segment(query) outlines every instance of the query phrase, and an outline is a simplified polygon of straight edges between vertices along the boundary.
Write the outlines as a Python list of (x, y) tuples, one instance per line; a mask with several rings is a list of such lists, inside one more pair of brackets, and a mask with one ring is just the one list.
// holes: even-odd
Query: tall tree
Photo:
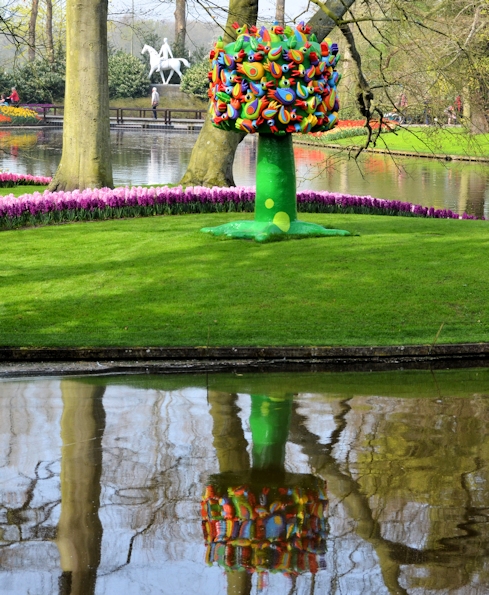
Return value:
[[(223, 186), (235, 185), (232, 170), (235, 153), (238, 146), (246, 134), (222, 131), (214, 127), (208, 117), (206, 120), (193, 149), (187, 171), (181, 181), (182, 185)], [(236, 39), (236, 33), (232, 26), (233, 22), (245, 23), (249, 25), (255, 25), (258, 12), (258, 0), (230, 0), (229, 10), (223, 40), (226, 44)]]
[(49, 62), (54, 63), (54, 53), (53, 30), (53, 13), (52, 0), (46, 0), (46, 28), (45, 26), (46, 34), (46, 41), (47, 57)]
[(186, 25), (186, 0), (176, 0), (174, 16), (175, 18), (175, 32), (174, 55), (178, 57), (185, 57)]
[(284, 26), (285, 22), (285, 0), (276, 0), (276, 10), (275, 17), (276, 23), (277, 21), (279, 25)]
[(28, 33), (28, 57), (29, 61), (33, 61), (35, 59), (36, 47), (36, 28), (39, 6), (39, 0), (32, 0), (31, 10), (29, 22)]
[(76, 0), (68, 0), (66, 16), (67, 38), (66, 85), (64, 111), (63, 144), (61, 160), (57, 171), (49, 187), (50, 190), (69, 190), (113, 186), (110, 138), (107, 38), (107, 24), (108, 0), (85, 0), (81, 3)]
[[(487, 115), (489, 107), (488, 44), (489, 20), (487, 10), (487, 0), (439, 0), (435, 3), (417, 2), (407, 3), (403, 0), (372, 0), (355, 5), (354, 24), (350, 39), (356, 38), (359, 52), (364, 58), (366, 77), (372, 80), (376, 91), (377, 101), (384, 109), (401, 108), (405, 117), (419, 119), (437, 116), (439, 122), (447, 122), (446, 109), (453, 105), (460, 116), (463, 102), (464, 116), (463, 121), (472, 132), (483, 132), (489, 129)], [(399, 100), (403, 95), (405, 99), (402, 108)], [(321, 0), (311, 0), (316, 3)]]
[[(245, 135), (241, 133), (227, 132), (218, 129), (213, 126), (208, 117), (206, 120), (193, 149), (187, 170), (181, 181), (181, 185), (196, 186), (235, 186), (232, 170), (236, 151), (239, 144)], [(333, 30), (336, 25), (335, 19), (341, 18), (353, 4), (355, 0), (328, 0), (324, 6), (328, 12), (320, 10), (315, 14), (309, 22), (318, 39), (323, 39)], [(258, 8), (258, 0), (230, 0), (228, 16), (225, 30), (224, 43), (229, 43), (235, 39), (235, 33), (231, 26), (234, 21), (251, 25), (256, 23)]]

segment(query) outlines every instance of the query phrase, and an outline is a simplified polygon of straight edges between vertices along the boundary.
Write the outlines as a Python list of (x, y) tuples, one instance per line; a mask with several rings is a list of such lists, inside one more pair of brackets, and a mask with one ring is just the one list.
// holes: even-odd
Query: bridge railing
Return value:
[[(156, 110), (158, 119), (163, 121), (164, 125), (172, 125), (172, 123), (182, 123), (195, 121), (199, 122), (205, 120), (206, 109), (157, 108)], [(126, 108), (114, 107), (109, 109), (111, 120), (115, 120), (117, 124), (122, 124), (126, 121), (149, 120), (154, 119), (153, 108)], [(42, 104), (24, 104), (25, 107), (29, 107), (37, 111), (44, 121), (48, 121), (52, 116), (55, 120), (64, 116), (64, 106), (60, 105)]]

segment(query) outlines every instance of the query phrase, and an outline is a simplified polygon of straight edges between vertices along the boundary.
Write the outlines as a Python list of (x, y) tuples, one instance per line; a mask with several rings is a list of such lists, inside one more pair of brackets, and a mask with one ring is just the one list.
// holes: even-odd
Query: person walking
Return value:
[(152, 90), (151, 102), (154, 118), (155, 119), (157, 119), (157, 108), (159, 104), (159, 94), (155, 86)]

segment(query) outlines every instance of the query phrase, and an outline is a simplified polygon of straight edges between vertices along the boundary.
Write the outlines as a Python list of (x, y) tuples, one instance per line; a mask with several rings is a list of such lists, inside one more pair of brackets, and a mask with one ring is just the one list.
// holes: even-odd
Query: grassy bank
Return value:
[[(408, 128), (399, 128), (394, 132), (381, 134), (376, 144), (376, 148), (380, 150), (411, 152), (430, 155), (447, 155), (468, 156), (489, 158), (489, 134), (471, 135), (467, 134), (464, 129), (457, 127), (410, 127)], [(351, 146), (362, 146), (366, 141), (365, 135), (334, 140), (334, 144), (346, 147)], [(311, 140), (314, 144), (323, 145), (328, 144), (328, 134), (315, 138), (310, 136), (306, 139), (309, 144)]]
[(47, 185), (41, 186), (42, 185), (37, 186), (29, 185), (16, 185), (18, 186), (6, 187), (0, 187), (0, 196), (6, 196), (12, 194), (17, 197), (27, 194), (31, 194), (35, 192), (43, 192), (47, 189)]
[(1, 232), (0, 346), (93, 346), (350, 345), (431, 344), (439, 332), (438, 342), (489, 341), (489, 274), (487, 222), (350, 215), (301, 215), (302, 219), (349, 230), (360, 235), (273, 243), (264, 245), (242, 241), (221, 241), (201, 233), (200, 228), (240, 218), (244, 215), (224, 214), (160, 217), (75, 224)]

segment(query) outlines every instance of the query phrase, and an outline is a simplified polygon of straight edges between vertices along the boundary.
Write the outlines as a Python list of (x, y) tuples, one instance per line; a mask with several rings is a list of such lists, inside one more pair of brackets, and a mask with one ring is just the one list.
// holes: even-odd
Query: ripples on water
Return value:
[[(489, 369), (428, 372), (240, 375), (53, 378), (0, 381), (0, 592), (18, 595), (154, 593), (252, 594), (431, 594), (484, 595), (489, 583)], [(211, 487), (225, 497), (229, 488), (242, 495), (244, 517), (253, 490), (262, 501), (255, 503), (264, 521), (273, 520), (252, 538), (261, 520), (235, 525), (247, 537), (232, 541), (233, 525), (223, 523), (221, 536), (211, 543), (202, 528), (209, 502), (217, 519), (226, 502), (208, 499), (201, 508), (201, 495)], [(297, 516), (300, 506), (289, 502), (302, 492), (303, 517)], [(320, 494), (326, 480), (329, 509)], [(299, 525), (307, 528), (307, 537), (294, 534)], [(265, 499), (263, 486), (271, 489)]]
[[(346, 153), (339, 154), (299, 144), (295, 149), (297, 175), (299, 188), (331, 191), (404, 201), (430, 206), (489, 217), (489, 165), (464, 162), (442, 162), (428, 159), (400, 158), (365, 153), (357, 162), (349, 159)], [(112, 143), (114, 179), (115, 185), (133, 185), (178, 183), (186, 169), (197, 133), (193, 132), (173, 131), (148, 132), (114, 129), (111, 133)], [(0, 131), (0, 169), (20, 173), (54, 176), (61, 154), (62, 131), (58, 129), (43, 129), (39, 131)], [(256, 138), (249, 134), (238, 149), (234, 170), (235, 180), (238, 185), (255, 185)]]

